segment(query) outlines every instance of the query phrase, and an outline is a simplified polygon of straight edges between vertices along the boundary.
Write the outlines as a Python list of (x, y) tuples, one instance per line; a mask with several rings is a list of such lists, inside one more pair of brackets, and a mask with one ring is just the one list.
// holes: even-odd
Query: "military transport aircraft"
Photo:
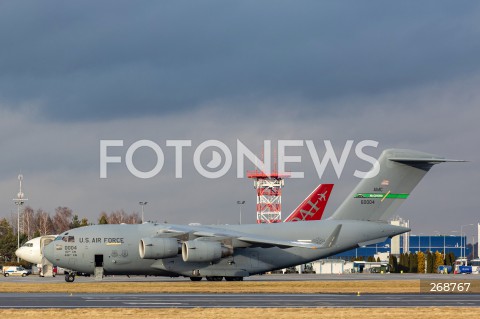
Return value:
[[(330, 195), (330, 193), (333, 188), (334, 184), (319, 184), (312, 193), (305, 198), (299, 205), (283, 222), (287, 222), (309, 220), (320, 220), (323, 214)], [(43, 247), (55, 239), (58, 235), (48, 235), (34, 238), (28, 241), (15, 251), (16, 256), (31, 263), (36, 264), (39, 268), (43, 268), (43, 255), (42, 251)]]
[(243, 225), (187, 226), (167, 224), (146, 223), (137, 225), (97, 225), (78, 228), (64, 232), (43, 249), (45, 257), (54, 264), (72, 270), (64, 278), (71, 283), (75, 278), (75, 272), (93, 273), (97, 276), (112, 274), (153, 274), (167, 276), (185, 276), (196, 282), (204, 277), (208, 280), (218, 281), (224, 278), (228, 281), (241, 280), (245, 277), (309, 262), (361, 246), (385, 241), (389, 237), (408, 232), (409, 228), (391, 225), (387, 221), (433, 165), (443, 162), (455, 161), (429, 154), (410, 150), (390, 149), (383, 152), (367, 177), (363, 179), (329, 219), (304, 222)]

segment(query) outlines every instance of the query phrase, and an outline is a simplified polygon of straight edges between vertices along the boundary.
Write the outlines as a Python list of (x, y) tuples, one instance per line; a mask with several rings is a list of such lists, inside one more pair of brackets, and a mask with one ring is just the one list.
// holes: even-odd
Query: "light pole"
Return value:
[(141, 213), (142, 215), (141, 214), (142, 225), (144, 222), (144, 206), (148, 204), (149, 203), (145, 201), (141, 201), (140, 200), (139, 205), (141, 205)]
[[(17, 198), (12, 199), (17, 207), (17, 249), (20, 248), (20, 214), (21, 206), (29, 199), (25, 198), (24, 199), (24, 194), (22, 190), (22, 184), (23, 176), (22, 174), (18, 175), (19, 185), (19, 191), (17, 194)], [(19, 262), (19, 258), (17, 255), (17, 262)]]
[(477, 236), (477, 258), (479, 258), (480, 260), (480, 223), (478, 223)]
[[(453, 234), (448, 235), (451, 236), (449, 237), (456, 236), (456, 234), (454, 234), (459, 232), (456, 230), (452, 230), (449, 232)], [(457, 243), (456, 241), (455, 245), (452, 246), (453, 252), (455, 252), (455, 248), (457, 247), (457, 245), (456, 247)]]
[(418, 247), (419, 247), (418, 251), (420, 252), (421, 250), (421, 238), (423, 234), (424, 233), (420, 233), (418, 236)]
[(238, 200), (240, 201), (237, 201), (237, 205), (238, 204), (240, 208), (239, 211), (239, 224), (242, 224), (242, 207), (245, 203), (244, 199), (243, 201)]
[(465, 235), (465, 240), (463, 240), (463, 227), (466, 226), (473, 226), (473, 224), (467, 224), (465, 225), (461, 225), (461, 242), (465, 242), (463, 244), (463, 255), (465, 256), (463, 256), (466, 260), (466, 246), (465, 248), (466, 244), (466, 241), (467, 239)]
[[(443, 251), (442, 255), (444, 259), (445, 257), (445, 233), (443, 236)], [(442, 236), (441, 235), (440, 231), (434, 231), (434, 234), (435, 232), (438, 236)]]
[(443, 257), (445, 260), (446, 253), (445, 248), (446, 250), (445, 246), (446, 242), (445, 244), (445, 234), (443, 234)]

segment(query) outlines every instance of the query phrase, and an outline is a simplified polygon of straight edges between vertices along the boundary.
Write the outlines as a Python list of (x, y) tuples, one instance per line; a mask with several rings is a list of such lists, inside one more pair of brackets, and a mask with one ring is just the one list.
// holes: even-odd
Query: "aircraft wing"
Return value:
[(216, 240), (221, 241), (227, 239), (232, 239), (258, 247), (262, 247), (266, 248), (271, 247), (288, 248), (295, 247), (311, 249), (316, 249), (329, 248), (335, 244), (335, 243), (342, 226), (340, 223), (333, 231), (328, 238), (327, 238), (322, 242), (316, 242), (313, 240), (286, 240), (263, 236), (242, 233), (234, 231), (224, 230), (220, 232), (202, 230), (193, 232), (193, 235), (197, 236), (199, 240)]
[(227, 239), (234, 239), (241, 242), (248, 244), (248, 246), (253, 246), (266, 248), (270, 247), (289, 248), (294, 247), (309, 248), (313, 249), (320, 248), (320, 246), (314, 243), (301, 241), (291, 241), (272, 238), (262, 236), (233, 234), (229, 235), (224, 233), (219, 234), (217, 233), (213, 233), (202, 231), (197, 232), (192, 233), (199, 238), (196, 240), (200, 240), (221, 241)]
[(269, 247), (289, 248), (296, 247), (312, 249), (317, 249), (322, 248), (322, 245), (317, 244), (309, 241), (290, 241), (282, 240), (271, 238), (251, 236), (243, 236), (236, 239), (256, 246), (266, 248)]

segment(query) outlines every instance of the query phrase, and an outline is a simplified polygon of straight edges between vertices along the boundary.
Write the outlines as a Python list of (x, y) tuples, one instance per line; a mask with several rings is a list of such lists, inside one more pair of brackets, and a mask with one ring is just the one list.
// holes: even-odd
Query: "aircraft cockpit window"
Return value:
[(62, 235), (55, 237), (55, 241), (57, 241), (61, 240), (65, 242), (73, 242), (71, 243), (75, 242), (74, 236), (60, 236)]
[(25, 247), (33, 247), (33, 243), (26, 243), (22, 246)]
[(73, 243), (75, 242), (74, 237), (75, 236), (63, 236), (62, 239), (64, 242), (68, 242)]

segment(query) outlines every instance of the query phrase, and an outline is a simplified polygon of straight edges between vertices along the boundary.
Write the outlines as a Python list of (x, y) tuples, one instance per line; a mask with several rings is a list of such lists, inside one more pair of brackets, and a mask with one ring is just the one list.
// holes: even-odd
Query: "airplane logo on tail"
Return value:
[[(318, 195), (320, 201), (327, 201), (326, 199), (326, 195), (328, 192), (329, 191), (325, 191), (325, 192)], [(333, 184), (332, 185), (333, 187)]]
[(323, 214), (329, 198), (332, 189), (334, 185), (332, 184), (320, 184), (283, 222), (305, 221), (316, 220), (320, 220)]

